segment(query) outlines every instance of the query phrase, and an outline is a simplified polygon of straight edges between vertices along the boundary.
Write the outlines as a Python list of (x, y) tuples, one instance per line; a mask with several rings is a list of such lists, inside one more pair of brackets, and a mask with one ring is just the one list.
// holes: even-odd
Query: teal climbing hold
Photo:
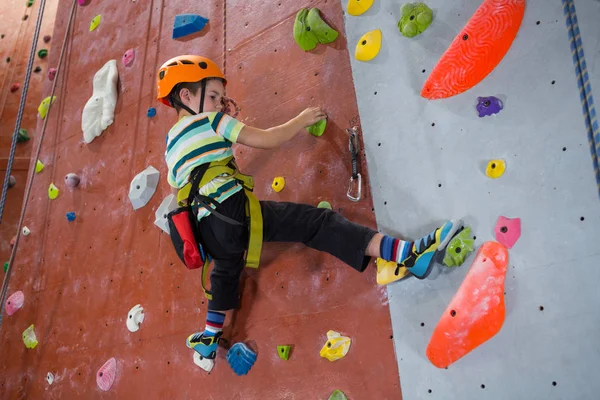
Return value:
[(401, 18), (398, 24), (398, 28), (403, 35), (407, 37), (414, 37), (425, 31), (430, 25), (433, 19), (433, 12), (428, 6), (423, 3), (406, 3), (401, 6)]
[(208, 19), (203, 17), (199, 15), (191, 14), (183, 14), (175, 16), (172, 38), (175, 39), (187, 36), (201, 31), (209, 21)]

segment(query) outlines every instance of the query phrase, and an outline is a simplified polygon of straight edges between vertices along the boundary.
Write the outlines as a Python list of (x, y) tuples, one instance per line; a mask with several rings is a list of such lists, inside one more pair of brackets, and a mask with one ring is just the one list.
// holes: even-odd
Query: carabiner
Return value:
[[(351, 177), (350, 182), (349, 188), (347, 194), (348, 199), (352, 201), (357, 202), (361, 199), (361, 192), (362, 182), (361, 175), (362, 174), (358, 173), (357, 178)], [(351, 192), (352, 194), (353, 185), (356, 180), (358, 185), (357, 195), (356, 197), (352, 196)]]

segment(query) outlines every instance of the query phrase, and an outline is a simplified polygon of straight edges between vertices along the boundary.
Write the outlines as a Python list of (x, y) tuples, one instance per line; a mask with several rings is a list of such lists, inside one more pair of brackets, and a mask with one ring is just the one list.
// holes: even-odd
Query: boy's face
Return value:
[[(223, 83), (219, 80), (211, 79), (206, 84), (203, 112), (221, 111), (223, 107), (224, 87)], [(190, 91), (186, 89), (182, 89), (180, 93), (180, 97), (185, 105), (195, 111), (199, 110), (202, 90), (200, 89), (195, 95)]]

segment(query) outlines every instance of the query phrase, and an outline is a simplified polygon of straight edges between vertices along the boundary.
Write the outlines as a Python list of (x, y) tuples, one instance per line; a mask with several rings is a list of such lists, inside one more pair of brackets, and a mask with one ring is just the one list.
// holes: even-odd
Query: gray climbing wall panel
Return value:
[[(351, 59), (379, 230), (416, 239), (449, 218), (463, 218), (472, 228), (479, 244), (494, 239), (493, 229), (499, 215), (522, 218), (522, 237), (509, 252), (509, 268), (506, 278), (506, 318), (503, 328), (495, 337), (449, 367), (437, 370), (428, 360), (424, 352), (438, 320), (463, 280), (474, 255), (458, 270), (437, 270), (425, 281), (411, 279), (388, 286), (395, 347), (404, 399), (595, 399), (600, 388), (596, 367), (600, 360), (599, 335), (600, 278), (599, 261), (600, 207), (561, 1), (529, 0), (518, 37), (502, 62), (483, 82), (465, 93), (446, 100), (427, 101), (419, 96), (423, 84), (436, 62), (482, 1), (475, 0), (453, 1), (433, 0), (426, 2), (434, 11), (434, 22), (428, 30), (414, 39), (403, 38), (396, 29), (401, 1), (378, 1), (361, 17), (344, 16), (349, 48), (353, 48), (363, 33), (376, 28), (383, 30), (383, 48), (375, 60), (365, 63)], [(600, 5), (596, 0), (576, 1), (588, 63), (598, 97), (600, 89), (600, 57), (598, 52)], [(497, 116), (479, 118), (475, 110), (476, 97), (494, 95), (503, 99), (505, 108)], [(506, 159), (507, 171), (499, 180), (488, 179), (483, 172), (488, 159)]]

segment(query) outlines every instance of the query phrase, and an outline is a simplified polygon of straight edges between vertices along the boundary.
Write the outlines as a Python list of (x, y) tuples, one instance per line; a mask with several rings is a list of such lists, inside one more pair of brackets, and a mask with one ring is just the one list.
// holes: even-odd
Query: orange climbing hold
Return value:
[(489, 241), (482, 245), (465, 278), (459, 289), (437, 324), (426, 351), (427, 356), (433, 365), (439, 368), (444, 368), (450, 365), (498, 333), (502, 326), (505, 318), (504, 289), (505, 277), (508, 264), (508, 251), (504, 246), (496, 242)]
[(508, 51), (519, 30), (525, 10), (525, 0), (485, 0), (470, 20), (457, 36), (435, 66), (422, 89), (421, 96), (428, 99), (436, 99), (447, 98), (461, 93), (473, 87), (481, 81), (497, 66)]

